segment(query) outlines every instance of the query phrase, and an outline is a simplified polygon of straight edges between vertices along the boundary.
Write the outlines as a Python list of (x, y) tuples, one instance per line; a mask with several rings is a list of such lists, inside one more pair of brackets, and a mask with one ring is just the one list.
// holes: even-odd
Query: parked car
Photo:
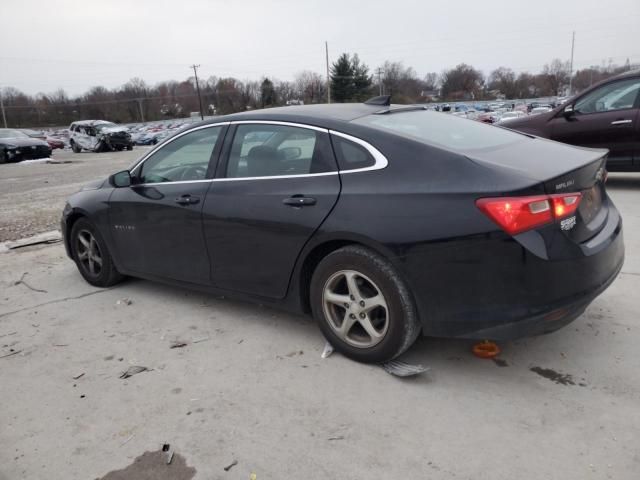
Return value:
[(75, 153), (80, 153), (83, 149), (95, 152), (119, 150), (125, 149), (130, 150), (133, 148), (133, 143), (127, 128), (119, 126), (113, 123), (101, 120), (87, 120), (74, 122), (70, 126), (70, 143), (71, 147)]
[(574, 145), (610, 149), (606, 167), (612, 171), (640, 171), (640, 71), (632, 71), (603, 81), (587, 89), (549, 112), (511, 121), (508, 128)]
[(61, 226), (67, 251), (88, 283), (105, 288), (130, 275), (253, 300), (312, 314), (329, 342), (348, 357), (365, 362), (384, 362), (401, 354), (420, 335), (502, 340), (551, 332), (571, 322), (616, 278), (624, 257), (621, 217), (605, 191), (604, 166), (606, 151), (577, 148), (411, 106), (390, 106), (387, 98), (377, 98), (364, 104), (311, 105), (266, 109), (225, 116), (186, 129), (144, 155), (132, 167), (90, 185), (69, 198), (63, 212)]
[(46, 135), (45, 140), (48, 144), (52, 150), (57, 149), (62, 149), (65, 147), (65, 143), (61, 140), (57, 138), (47, 136)]
[(35, 138), (31, 138), (26, 134), (18, 130), (12, 129), (0, 129), (0, 163), (17, 162), (29, 159), (37, 159), (51, 157), (51, 149), (45, 141)]

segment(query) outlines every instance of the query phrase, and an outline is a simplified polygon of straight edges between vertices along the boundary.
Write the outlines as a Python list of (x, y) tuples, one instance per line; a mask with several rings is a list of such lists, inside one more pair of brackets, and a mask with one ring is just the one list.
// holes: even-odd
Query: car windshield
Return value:
[(117, 127), (117, 125), (113, 123), (103, 123), (95, 125), (96, 130), (100, 131), (101, 130), (104, 128), (110, 128)]
[(0, 138), (28, 138), (28, 135), (27, 135), (22, 132), (15, 130), (0, 130)]
[(425, 111), (409, 111), (388, 114), (370, 115), (356, 119), (352, 122), (396, 134), (428, 144), (455, 150), (473, 150), (500, 147), (519, 141), (522, 134), (490, 126), (480, 122), (475, 122), (442, 113)]

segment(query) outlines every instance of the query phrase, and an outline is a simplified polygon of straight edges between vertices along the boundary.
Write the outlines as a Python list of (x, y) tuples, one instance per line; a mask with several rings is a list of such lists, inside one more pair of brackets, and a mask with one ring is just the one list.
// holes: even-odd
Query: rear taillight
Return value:
[(581, 199), (581, 193), (574, 193), (517, 197), (484, 198), (476, 200), (476, 206), (507, 233), (513, 235), (550, 223), (556, 220), (570, 215), (576, 211)]

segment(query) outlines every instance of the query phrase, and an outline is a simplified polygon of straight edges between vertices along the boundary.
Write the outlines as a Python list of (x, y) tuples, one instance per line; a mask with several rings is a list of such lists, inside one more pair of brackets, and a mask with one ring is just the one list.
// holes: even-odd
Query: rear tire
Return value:
[(3, 164), (7, 162), (7, 158), (6, 153), (4, 150), (0, 150), (0, 164)]
[(129, 145), (125, 148), (129, 151), (131, 151), (133, 148), (133, 146), (131, 145)]
[(415, 341), (420, 331), (420, 327), (415, 306), (408, 288), (398, 272), (389, 261), (368, 248), (353, 245), (344, 247), (329, 254), (319, 263), (313, 275), (310, 290), (310, 301), (313, 315), (324, 335), (334, 348), (353, 360), (368, 363), (382, 363), (393, 359), (405, 352)]
[(86, 281), (92, 285), (99, 287), (108, 287), (121, 281), (124, 277), (117, 271), (104, 241), (98, 230), (91, 222), (84, 218), (81, 218), (74, 223), (70, 237), (70, 243), (72, 256), (81, 274)]

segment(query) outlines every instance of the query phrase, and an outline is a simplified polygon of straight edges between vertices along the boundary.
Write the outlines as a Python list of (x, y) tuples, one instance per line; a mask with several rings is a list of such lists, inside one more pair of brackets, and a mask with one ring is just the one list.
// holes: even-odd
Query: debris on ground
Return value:
[(321, 356), (321, 358), (325, 359), (327, 358), (333, 353), (334, 349), (332, 345), (328, 342), (326, 342), (322, 353)]
[(1, 355), (0, 358), (3, 358), (11, 356), (18, 354), (22, 352), (22, 350), (14, 350), (12, 348), (8, 354)]
[(7, 241), (2, 244), (7, 250), (11, 250), (41, 244), (51, 244), (61, 242), (62, 238), (60, 231), (55, 230), (55, 231), (46, 232), (39, 234), (14, 241)]
[(76, 375), (72, 377), (75, 380), (79, 379), (85, 375), (85, 372), (83, 372), (81, 373)]
[(226, 471), (230, 471), (234, 466), (238, 464), (238, 461), (234, 459), (231, 463), (223, 468), (225, 472)]
[(144, 366), (130, 366), (126, 371), (121, 374), (119, 378), (124, 379), (130, 378), (132, 376), (146, 371), (150, 371), (150, 369)]
[(208, 336), (204, 337), (203, 337), (192, 340), (193, 345), (194, 344), (203, 342), (208, 340), (211, 338)]
[(415, 365), (409, 364), (405, 362), (394, 360), (381, 364), (381, 366), (386, 372), (395, 376), (402, 377), (406, 377), (413, 376), (427, 372), (430, 368), (419, 364)]
[(501, 353), (501, 350), (498, 345), (494, 342), (486, 340), (475, 344), (472, 348), (473, 353), (479, 358), (487, 359), (491, 359), (495, 357)]
[(33, 291), (43, 293), (48, 293), (47, 290), (41, 289), (36, 288), (28, 284), (24, 279), (24, 278), (28, 273), (29, 272), (24, 272), (19, 280), (13, 283), (17, 286), (21, 284)]
[(173, 341), (170, 346), (170, 349), (182, 348), (188, 345), (188, 343), (184, 341), (176, 340), (178, 341)]
[(170, 444), (166, 443), (162, 445), (162, 451), (166, 453), (166, 465), (170, 464), (172, 460), (174, 455), (174, 451)]
[(343, 440), (345, 437), (341, 435), (339, 436), (330, 437), (329, 436), (328, 441), (332, 441)]
[(120, 446), (123, 446), (129, 442), (135, 435), (136, 434), (133, 434), (129, 436), (125, 441), (120, 444)]
[(131, 299), (127, 297), (121, 299), (116, 302), (116, 305), (124, 305), (128, 306), (132, 304), (133, 303)]
[(298, 350), (300, 351), (293, 351), (285, 355), (286, 357), (291, 358), (297, 355), (302, 355), (304, 354), (303, 350)]

